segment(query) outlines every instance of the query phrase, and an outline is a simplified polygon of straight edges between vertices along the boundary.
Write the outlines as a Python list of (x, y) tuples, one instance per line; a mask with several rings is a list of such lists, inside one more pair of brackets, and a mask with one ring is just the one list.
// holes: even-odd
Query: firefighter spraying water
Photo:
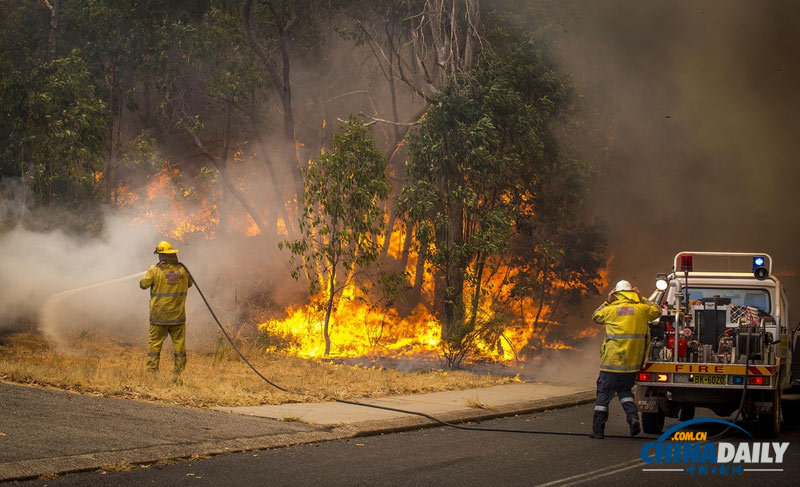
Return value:
[(600, 372), (597, 382), (597, 396), (593, 419), (591, 438), (603, 440), (609, 402), (617, 394), (626, 415), (632, 437), (640, 433), (639, 418), (632, 390), (637, 372), (640, 368), (645, 355), (648, 322), (660, 316), (660, 309), (656, 304), (644, 299), (628, 281), (624, 280), (618, 282), (606, 301), (594, 312), (593, 321), (605, 326), (605, 340), (602, 347)]
[[(177, 375), (185, 366), (185, 301), (190, 285), (195, 288), (224, 337), (246, 365), (263, 381), (276, 389), (305, 398), (310, 397), (369, 408), (385, 410), (422, 417), (440, 425), (468, 431), (563, 436), (587, 436), (583, 433), (556, 431), (544, 431), (468, 426), (451, 423), (422, 412), (379, 405), (327, 396), (322, 397), (285, 387), (271, 380), (257, 369), (245, 356), (225, 329), (202, 290), (186, 267), (177, 260), (177, 251), (167, 241), (161, 241), (154, 253), (159, 254), (159, 263), (151, 267), (140, 281), (142, 289), (151, 289), (151, 329), (147, 367), (157, 367), (160, 348), (167, 335), (171, 335), (176, 353), (175, 358), (175, 370)], [(109, 285), (143, 275), (141, 273), (71, 290), (52, 297), (48, 302), (54, 304), (65, 296), (77, 293), (84, 290)], [(176, 375), (175, 381), (180, 383), (180, 378)]]
[(177, 378), (186, 366), (186, 348), (185, 344), (186, 326), (186, 317), (185, 306), (187, 293), (193, 282), (185, 267), (179, 263), (177, 256), (178, 251), (168, 241), (160, 241), (153, 253), (158, 255), (159, 262), (151, 267), (140, 281), (141, 289), (150, 289), (150, 326), (148, 336), (147, 368), (154, 373), (158, 370), (162, 345), (167, 336), (171, 337), (174, 353), (174, 372)]

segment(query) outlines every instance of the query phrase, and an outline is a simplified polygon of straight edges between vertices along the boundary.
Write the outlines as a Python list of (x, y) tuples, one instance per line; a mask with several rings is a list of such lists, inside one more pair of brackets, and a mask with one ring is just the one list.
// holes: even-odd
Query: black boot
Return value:
[(634, 436), (638, 435), (641, 431), (640, 424), (638, 420), (633, 420), (633, 421), (629, 423), (630, 432), (630, 436)]
[(595, 410), (593, 416), (592, 433), (590, 434), (590, 438), (595, 439), (604, 439), (604, 430), (605, 424), (608, 418), (608, 411), (603, 411)]

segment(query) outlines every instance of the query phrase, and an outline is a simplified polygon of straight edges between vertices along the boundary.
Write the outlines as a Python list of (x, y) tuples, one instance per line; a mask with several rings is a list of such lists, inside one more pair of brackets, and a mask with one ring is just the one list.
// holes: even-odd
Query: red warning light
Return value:
[(680, 264), (681, 268), (679, 269), (683, 272), (689, 272), (693, 271), (693, 256), (689, 255), (681, 255)]

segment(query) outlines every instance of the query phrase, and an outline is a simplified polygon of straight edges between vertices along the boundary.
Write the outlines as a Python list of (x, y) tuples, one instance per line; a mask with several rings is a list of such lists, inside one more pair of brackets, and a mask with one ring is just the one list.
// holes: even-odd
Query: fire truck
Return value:
[[(642, 427), (646, 433), (661, 434), (666, 417), (677, 417), (682, 421), (693, 419), (697, 407), (710, 408), (715, 414), (725, 417), (735, 413), (744, 420), (757, 420), (762, 436), (776, 436), (780, 432), (782, 394), (795, 383), (800, 383), (799, 324), (790, 326), (788, 304), (783, 287), (772, 271), (772, 259), (767, 253), (681, 252), (675, 256), (671, 274), (659, 274), (651, 300), (662, 307), (662, 316), (650, 324), (649, 346), (636, 382), (636, 402), (642, 414)], [(710, 265), (707, 270), (694, 269), (699, 260)], [(792, 371), (793, 353), (795, 366)]]

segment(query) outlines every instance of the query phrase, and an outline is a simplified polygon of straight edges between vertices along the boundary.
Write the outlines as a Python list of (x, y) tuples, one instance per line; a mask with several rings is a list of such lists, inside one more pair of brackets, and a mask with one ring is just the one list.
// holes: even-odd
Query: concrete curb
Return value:
[[(103, 452), (0, 463), (0, 482), (35, 479), (44, 476), (52, 476), (100, 469), (107, 466), (152, 464), (161, 461), (185, 460), (193, 457), (278, 448), (319, 442), (400, 432), (438, 426), (436, 422), (417, 416), (407, 416), (401, 418), (386, 420), (375, 420), (343, 425), (317, 431), (250, 437), (208, 442), (172, 444), (118, 451)], [(467, 409), (449, 412), (436, 416), (442, 420), (454, 424), (475, 421), (479, 421), (562, 408), (593, 402), (595, 398), (595, 390), (570, 395), (505, 405), (490, 409)]]

